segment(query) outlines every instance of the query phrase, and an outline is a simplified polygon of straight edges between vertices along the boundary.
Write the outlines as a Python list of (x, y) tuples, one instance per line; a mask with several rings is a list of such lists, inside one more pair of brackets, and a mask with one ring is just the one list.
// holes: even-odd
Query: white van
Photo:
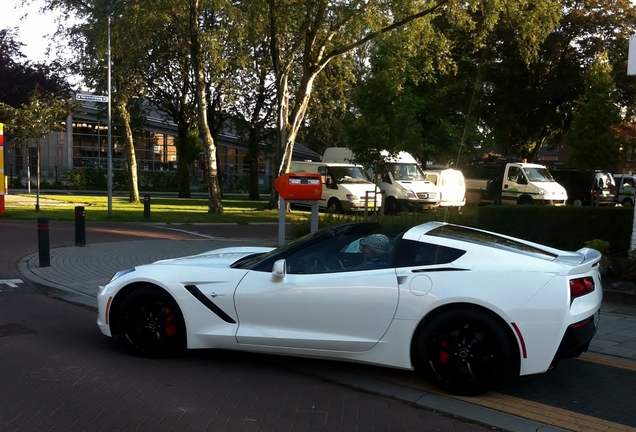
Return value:
[(432, 170), (425, 170), (423, 171), (427, 179), (440, 188), (441, 198), (440, 206), (445, 207), (460, 207), (466, 205), (466, 197), (465, 199), (466, 189), (465, 180), (461, 171), (448, 168), (450, 169)]
[(614, 174), (613, 176), (615, 180), (616, 188), (616, 203), (626, 207), (632, 207), (634, 204), (634, 199), (636, 188), (636, 176), (630, 175)]
[(289, 171), (295, 173), (316, 173), (321, 175), (322, 181), (322, 197), (318, 204), (320, 209), (334, 213), (350, 212), (379, 211), (382, 205), (382, 197), (379, 189), (375, 186), (367, 172), (360, 166), (348, 163), (333, 163), (292, 161)]
[[(395, 156), (389, 156), (388, 152), (382, 150), (381, 154), (385, 157), (385, 163), (375, 174), (377, 178), (377, 184), (384, 195), (384, 213), (389, 214), (394, 214), (406, 209), (413, 210), (431, 209), (440, 206), (440, 190), (436, 185), (426, 179), (415, 158), (407, 152), (400, 152)], [(347, 148), (326, 148), (323, 157), (323, 161), (334, 161), (343, 162), (350, 161), (353, 157), (352, 152)], [(370, 168), (368, 171), (370, 175), (374, 174)]]

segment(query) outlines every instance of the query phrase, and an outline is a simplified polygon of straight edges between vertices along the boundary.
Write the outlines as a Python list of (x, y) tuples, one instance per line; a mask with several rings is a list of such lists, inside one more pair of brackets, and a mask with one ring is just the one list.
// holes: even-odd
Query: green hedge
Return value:
[[(74, 169), (68, 173), (67, 188), (78, 190), (105, 190), (107, 187), (107, 171), (102, 169), (86, 168)], [(170, 192), (178, 191), (178, 176), (176, 172), (138, 171), (138, 186), (139, 190), (147, 191)], [(113, 189), (120, 191), (128, 191), (128, 172), (121, 170), (115, 170), (113, 173)]]
[(504, 234), (565, 250), (576, 250), (585, 246), (586, 242), (597, 239), (609, 242), (609, 255), (627, 255), (630, 245), (634, 212), (633, 208), (613, 207), (572, 207), (514, 206), (480, 206), (476, 223), (479, 228)]

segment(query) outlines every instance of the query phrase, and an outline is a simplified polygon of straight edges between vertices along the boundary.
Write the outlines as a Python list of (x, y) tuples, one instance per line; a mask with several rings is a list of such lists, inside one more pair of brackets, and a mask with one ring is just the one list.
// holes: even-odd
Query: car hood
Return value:
[(200, 254), (178, 258), (156, 261), (150, 265), (171, 265), (194, 266), (221, 267), (227, 267), (239, 259), (252, 254), (257, 254), (266, 253), (274, 249), (270, 247), (244, 247), (238, 247), (222, 248), (204, 252)]

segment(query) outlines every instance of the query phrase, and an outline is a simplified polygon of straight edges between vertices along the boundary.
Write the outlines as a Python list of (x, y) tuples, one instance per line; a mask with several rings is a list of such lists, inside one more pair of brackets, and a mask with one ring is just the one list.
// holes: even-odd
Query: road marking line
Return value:
[(24, 282), (20, 279), (0, 279), (0, 285), (4, 285), (3, 284), (13, 288), (17, 288), (17, 284), (22, 283)]

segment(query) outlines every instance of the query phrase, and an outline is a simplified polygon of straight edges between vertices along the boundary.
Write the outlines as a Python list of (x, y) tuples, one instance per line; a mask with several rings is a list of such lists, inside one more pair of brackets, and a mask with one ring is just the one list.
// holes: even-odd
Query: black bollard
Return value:
[(150, 205), (151, 203), (151, 199), (150, 195), (145, 195), (144, 198), (144, 219), (150, 219), (151, 209)]
[(75, 242), (76, 246), (86, 246), (85, 221), (85, 208), (82, 206), (75, 206)]
[(38, 236), (39, 258), (39, 267), (50, 267), (50, 257), (49, 234), (49, 224), (47, 218), (37, 218), (38, 228)]

